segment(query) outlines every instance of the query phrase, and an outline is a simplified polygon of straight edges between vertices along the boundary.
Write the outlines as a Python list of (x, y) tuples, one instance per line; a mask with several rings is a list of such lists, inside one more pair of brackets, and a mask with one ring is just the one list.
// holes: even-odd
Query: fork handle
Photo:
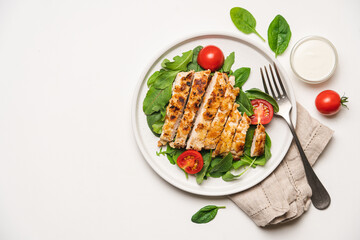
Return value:
[(321, 182), (318, 178), (310, 164), (300, 143), (292, 123), (290, 117), (288, 119), (284, 117), (293, 135), (296, 144), (300, 154), (303, 164), (308, 182), (312, 190), (312, 195), (311, 199), (314, 206), (318, 209), (322, 210), (327, 208), (330, 204), (331, 200), (330, 196), (325, 188)]

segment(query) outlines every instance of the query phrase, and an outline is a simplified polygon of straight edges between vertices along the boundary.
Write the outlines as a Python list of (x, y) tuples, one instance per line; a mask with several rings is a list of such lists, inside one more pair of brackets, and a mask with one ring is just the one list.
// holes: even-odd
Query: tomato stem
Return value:
[(348, 101), (348, 97), (345, 96), (345, 94), (341, 97), (341, 101), (340, 101), (342, 106), (343, 106), (348, 109), (349, 109), (345, 103), (349, 102)]

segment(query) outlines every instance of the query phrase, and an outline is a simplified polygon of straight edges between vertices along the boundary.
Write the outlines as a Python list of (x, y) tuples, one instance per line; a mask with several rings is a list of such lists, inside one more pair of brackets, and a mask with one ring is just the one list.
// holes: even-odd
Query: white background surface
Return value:
[[(162, 1), (0, 1), (0, 240), (65, 239), (226, 239), (242, 238), (247, 239), (360, 239), (360, 204), (360, 163), (358, 158), (360, 105), (359, 83), (360, 4), (359, 0), (337, 1), (223, 1)], [(258, 32), (266, 37), (267, 27), (276, 14), (282, 14), (290, 24), (293, 35), (288, 50), (278, 58), (290, 75), (298, 101), (305, 106), (314, 117), (335, 130), (334, 137), (314, 168), (332, 196), (332, 203), (328, 210), (318, 211), (313, 207), (299, 219), (288, 224), (264, 229), (258, 227), (236, 206), (227, 198), (211, 198), (195, 196), (176, 189), (164, 181), (148, 166), (138, 150), (131, 129), (130, 109), (133, 92), (143, 70), (155, 56), (173, 41), (199, 32), (230, 31), (241, 35), (231, 22), (228, 11), (235, 6), (245, 7), (256, 17)], [(290, 48), (301, 38), (313, 34), (326, 37), (337, 47), (339, 58), (338, 68), (333, 78), (327, 82), (316, 86), (308, 85), (295, 79), (289, 65)], [(325, 117), (318, 114), (314, 106), (315, 96), (324, 89), (333, 89), (350, 97), (349, 110), (344, 109), (334, 117)], [(214, 221), (204, 225), (193, 224), (189, 219), (198, 209), (209, 204), (224, 205), (228, 208), (220, 211)], [(262, 42), (256, 35), (250, 35), (254, 41)]]

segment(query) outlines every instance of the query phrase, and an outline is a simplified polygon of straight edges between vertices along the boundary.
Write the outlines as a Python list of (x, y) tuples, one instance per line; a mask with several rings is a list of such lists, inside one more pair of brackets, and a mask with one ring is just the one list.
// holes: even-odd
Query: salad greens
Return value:
[(251, 88), (253, 89), (246, 90), (245, 93), (249, 100), (258, 99), (262, 99), (268, 101), (273, 107), (275, 112), (277, 112), (279, 111), (279, 107), (275, 99), (269, 95), (257, 88)]
[(186, 71), (187, 69), (187, 65), (192, 61), (193, 55), (193, 51), (191, 50), (188, 51), (183, 53), (182, 56), (176, 56), (172, 59), (175, 60), (172, 62), (166, 59), (162, 63), (163, 67), (167, 69), (172, 70)]
[(235, 78), (235, 86), (233, 87), (237, 87), (242, 88), (242, 87), (248, 79), (250, 74), (251, 69), (247, 67), (243, 67), (238, 69), (233, 73), (233, 74)]
[(268, 42), (271, 49), (275, 54), (276, 57), (284, 52), (288, 46), (291, 37), (291, 33), (289, 25), (285, 19), (285, 18), (280, 15), (277, 15), (270, 24), (268, 30)]
[(236, 27), (241, 31), (246, 34), (254, 33), (258, 36), (264, 41), (266, 40), (257, 32), (255, 28), (256, 26), (256, 21), (253, 15), (247, 10), (243, 8), (239, 7), (235, 7), (230, 10), (230, 15), (233, 22)]
[(218, 210), (222, 208), (226, 208), (225, 206), (221, 206), (209, 205), (202, 208), (192, 216), (191, 221), (198, 224), (207, 223), (214, 219), (217, 214)]
[(198, 46), (194, 48), (193, 51), (192, 61), (188, 64), (187, 69), (187, 71), (194, 70), (196, 72), (205, 70), (197, 63), (197, 58), (200, 51), (203, 47), (202, 46)]
[(235, 54), (233, 51), (229, 56), (225, 58), (222, 68), (219, 71), (221, 72), (230, 73), (232, 65), (234, 64), (235, 60)]

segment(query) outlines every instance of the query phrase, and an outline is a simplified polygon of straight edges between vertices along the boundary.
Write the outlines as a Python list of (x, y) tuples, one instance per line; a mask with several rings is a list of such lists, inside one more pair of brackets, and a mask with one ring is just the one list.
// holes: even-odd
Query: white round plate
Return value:
[(153, 135), (147, 124), (146, 117), (142, 109), (143, 101), (148, 90), (146, 82), (150, 75), (155, 71), (160, 69), (161, 61), (165, 58), (171, 59), (175, 56), (180, 55), (184, 52), (193, 49), (197, 46), (216, 45), (222, 50), (226, 58), (233, 50), (235, 53), (235, 62), (232, 68), (234, 70), (241, 67), (251, 67), (250, 77), (243, 87), (246, 90), (255, 87), (263, 90), (260, 72), (260, 67), (267, 66), (271, 63), (275, 63), (277, 66), (290, 98), (293, 105), (292, 118), (294, 125), (296, 124), (296, 104), (293, 90), (288, 78), (279, 62), (274, 58), (274, 54), (265, 48), (265, 43), (259, 44), (252, 42), (249, 38), (227, 34), (220, 34), (207, 34), (190, 37), (180, 41), (174, 44), (159, 55), (149, 66), (141, 77), (134, 96), (132, 108), (132, 121), (134, 134), (139, 148), (147, 162), (154, 170), (158, 174), (165, 180), (174, 186), (191, 193), (207, 196), (221, 196), (236, 193), (247, 189), (255, 185), (267, 177), (277, 167), (284, 157), (288, 150), (292, 140), (291, 132), (283, 119), (276, 118), (265, 128), (272, 141), (271, 153), (272, 151), (272, 156), (265, 165), (249, 169), (240, 179), (229, 182), (225, 182), (220, 178), (209, 178), (200, 185), (197, 184), (194, 176), (190, 176), (187, 180), (183, 171), (175, 165), (170, 164), (165, 156), (157, 156), (156, 153), (160, 149), (156, 146), (159, 138)]

